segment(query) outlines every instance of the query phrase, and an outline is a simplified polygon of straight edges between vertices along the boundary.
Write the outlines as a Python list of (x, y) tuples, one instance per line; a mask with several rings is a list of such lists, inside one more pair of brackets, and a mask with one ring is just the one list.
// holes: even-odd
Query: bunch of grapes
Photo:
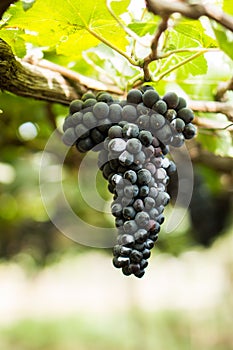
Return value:
[(169, 175), (175, 172), (176, 168), (174, 163), (165, 157), (169, 150), (169, 145), (179, 147), (183, 144), (185, 139), (190, 139), (196, 134), (196, 129), (192, 122), (194, 116), (193, 111), (186, 106), (186, 101), (173, 92), (168, 92), (161, 98), (157, 92), (150, 86), (144, 86), (140, 90), (134, 89), (129, 91), (125, 101), (117, 101), (109, 94), (105, 92), (100, 93), (96, 96), (91, 93), (84, 94), (81, 100), (73, 100), (70, 105), (70, 114), (65, 120), (63, 128), (64, 132), (63, 141), (67, 146), (75, 145), (79, 152), (85, 152), (92, 150), (99, 152), (98, 165), (108, 183), (108, 189), (113, 195), (113, 201), (111, 207), (112, 214), (115, 218), (115, 225), (118, 231), (117, 241), (113, 249), (113, 265), (118, 268), (122, 268), (123, 274), (128, 275), (132, 274), (139, 278), (143, 276), (153, 247), (158, 237), (160, 226), (164, 221), (163, 211), (170, 198), (166, 189), (169, 179)]

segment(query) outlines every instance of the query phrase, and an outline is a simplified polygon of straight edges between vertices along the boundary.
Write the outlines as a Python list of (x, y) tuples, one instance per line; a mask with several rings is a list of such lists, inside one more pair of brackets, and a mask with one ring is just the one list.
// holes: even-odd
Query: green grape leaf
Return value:
[(201, 47), (206, 48), (213, 48), (218, 46), (216, 40), (205, 33), (205, 29), (199, 20), (183, 19), (179, 22), (179, 24), (174, 27), (174, 30), (182, 34), (191, 39), (191, 41), (196, 41)]
[(228, 0), (224, 0), (223, 5), (223, 11), (229, 14), (229, 15), (233, 15), (233, 9), (232, 2)]
[(203, 75), (207, 73), (208, 67), (207, 62), (203, 54), (200, 56), (193, 59), (189, 62), (180, 67), (177, 71), (177, 79), (185, 80), (185, 77)]
[[(55, 47), (58, 54), (77, 57), (81, 56), (82, 51), (99, 43), (102, 39), (107, 40), (113, 45), (120, 49), (125, 50), (127, 43), (126, 34), (109, 12), (106, 6), (105, 0), (95, 1), (97, 0), (91, 0), (84, 2), (80, 0), (37, 0), (32, 7), (25, 12), (20, 3), (16, 3), (9, 11), (10, 18), (7, 25), (27, 31), (27, 40), (31, 42), (41, 46)], [(124, 8), (121, 4), (120, 9)]]
[(25, 56), (26, 54), (26, 46), (25, 42), (23, 38), (23, 32), (19, 30), (10, 30), (2, 29), (0, 32), (0, 37), (11, 46), (12, 49), (14, 54), (19, 57), (21, 58)]
[[(194, 56), (194, 54), (198, 53), (198, 48), (201, 48), (198, 41), (193, 38), (191, 38), (172, 29), (168, 34), (166, 45), (166, 51), (171, 51), (180, 49), (185, 51), (183, 52), (177, 52), (167, 58), (163, 59), (163, 63), (162, 68), (158, 73), (162, 73), (170, 69), (171, 67), (181, 63), (185, 60)], [(176, 78), (182, 81), (186, 79), (191, 76), (203, 75), (207, 73), (208, 67), (207, 61), (203, 54), (187, 62), (182, 65), (176, 70), (172, 72), (173, 75), (176, 74)], [(186, 52), (185, 50), (190, 48), (196, 50), (197, 52)]]
[(123, 0), (125, 1), (119, 0), (112, 0), (111, 3), (111, 7), (114, 13), (114, 14), (118, 15), (118, 16), (127, 11), (127, 9), (130, 4), (130, 0)]
[(157, 23), (153, 21), (148, 21), (150, 22), (138, 22), (130, 23), (128, 26), (130, 29), (134, 31), (137, 35), (142, 36), (140, 37), (147, 35), (145, 34), (149, 34), (153, 35), (155, 32), (157, 27)]
[(220, 48), (232, 59), (233, 59), (233, 52), (232, 48), (233, 42), (233, 34), (231, 31), (224, 28), (220, 25), (217, 23), (212, 21), (212, 26), (218, 42)]

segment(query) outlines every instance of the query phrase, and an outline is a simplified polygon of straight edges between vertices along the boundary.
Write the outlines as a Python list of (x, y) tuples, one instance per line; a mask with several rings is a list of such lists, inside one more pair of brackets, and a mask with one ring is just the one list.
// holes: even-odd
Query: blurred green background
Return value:
[[(233, 295), (233, 269), (232, 179), (231, 174), (217, 171), (199, 163), (194, 164), (196, 178), (191, 208), (195, 209), (187, 212), (182, 223), (174, 232), (167, 234), (162, 229), (158, 243), (154, 249), (145, 276), (140, 280), (124, 276), (111, 265), (111, 249), (100, 249), (83, 246), (65, 237), (51, 222), (42, 203), (39, 185), (40, 162), (46, 142), (56, 127), (60, 130), (68, 108), (1, 93), (1, 97), (0, 138), (0, 279), (0, 348), (6, 350), (58, 350), (151, 349), (180, 349), (227, 350), (233, 349)], [(74, 150), (70, 150), (65, 160), (63, 171), (64, 187), (71, 207), (90, 223), (112, 227), (113, 223), (111, 216), (94, 210), (82, 199), (77, 189), (77, 172), (82, 157)], [(111, 199), (103, 179), (97, 175), (97, 186), (101, 196), (109, 204)], [(51, 183), (51, 193), (56, 179), (55, 161), (51, 156), (48, 178)], [(54, 193), (50, 203), (55, 215), (59, 213), (59, 193)], [(94, 185), (91, 181), (85, 190), (91, 193)], [(167, 216), (172, 209), (171, 204), (167, 210)]]

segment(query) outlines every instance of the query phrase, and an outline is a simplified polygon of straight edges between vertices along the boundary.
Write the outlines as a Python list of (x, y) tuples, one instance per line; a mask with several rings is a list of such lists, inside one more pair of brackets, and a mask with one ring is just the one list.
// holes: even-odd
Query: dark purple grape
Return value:
[(136, 89), (133, 89), (129, 91), (127, 95), (127, 102), (129, 103), (138, 104), (142, 102), (142, 95), (141, 91)]

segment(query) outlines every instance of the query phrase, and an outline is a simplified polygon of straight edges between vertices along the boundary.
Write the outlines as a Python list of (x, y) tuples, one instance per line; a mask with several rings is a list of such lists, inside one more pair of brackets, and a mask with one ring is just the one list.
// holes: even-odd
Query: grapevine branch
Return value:
[(208, 151), (202, 149), (199, 145), (195, 145), (195, 147), (191, 148), (191, 144), (189, 150), (191, 158), (194, 163), (204, 164), (208, 166), (208, 167), (220, 172), (229, 173), (231, 177), (232, 175), (232, 157), (215, 155), (215, 154)]
[(186, 1), (180, 0), (173, 0), (175, 1), (165, 0), (161, 1), (155, 0), (146, 0), (146, 3), (148, 10), (157, 15), (162, 16), (160, 17), (169, 16), (174, 13), (179, 13), (183, 16), (193, 19), (198, 19), (202, 16), (206, 16), (211, 19), (215, 21), (223, 26), (233, 32), (233, 18), (214, 5), (210, 5), (199, 2), (194, 2), (194, 3)]
[(20, 96), (31, 97), (41, 100), (56, 102), (63, 104), (69, 104), (72, 99), (79, 98), (90, 89), (94, 91), (106, 90), (118, 94), (122, 92), (114, 86), (108, 85), (83, 76), (77, 73), (68, 70), (60, 66), (44, 60), (41, 61), (40, 65), (32, 64), (27, 62), (16, 60), (10, 46), (0, 38), (0, 89), (8, 91)]
[(225, 82), (221, 82), (218, 87), (215, 97), (217, 101), (220, 101), (225, 99), (225, 95), (227, 91), (232, 90), (233, 90), (233, 76), (229, 81)]
[(167, 29), (169, 16), (167, 15), (165, 15), (162, 19), (158, 27), (157, 31), (151, 44), (151, 52), (144, 60), (143, 66), (144, 74), (144, 80), (146, 81), (150, 81), (151, 79), (150, 73), (149, 70), (149, 63), (157, 59), (158, 57), (158, 46), (159, 40), (163, 32)]
[(229, 121), (233, 122), (233, 107), (232, 103), (228, 102), (208, 101), (195, 101), (191, 100), (193, 101), (189, 101), (189, 107), (195, 111), (197, 112), (212, 113), (221, 113), (226, 115)]

